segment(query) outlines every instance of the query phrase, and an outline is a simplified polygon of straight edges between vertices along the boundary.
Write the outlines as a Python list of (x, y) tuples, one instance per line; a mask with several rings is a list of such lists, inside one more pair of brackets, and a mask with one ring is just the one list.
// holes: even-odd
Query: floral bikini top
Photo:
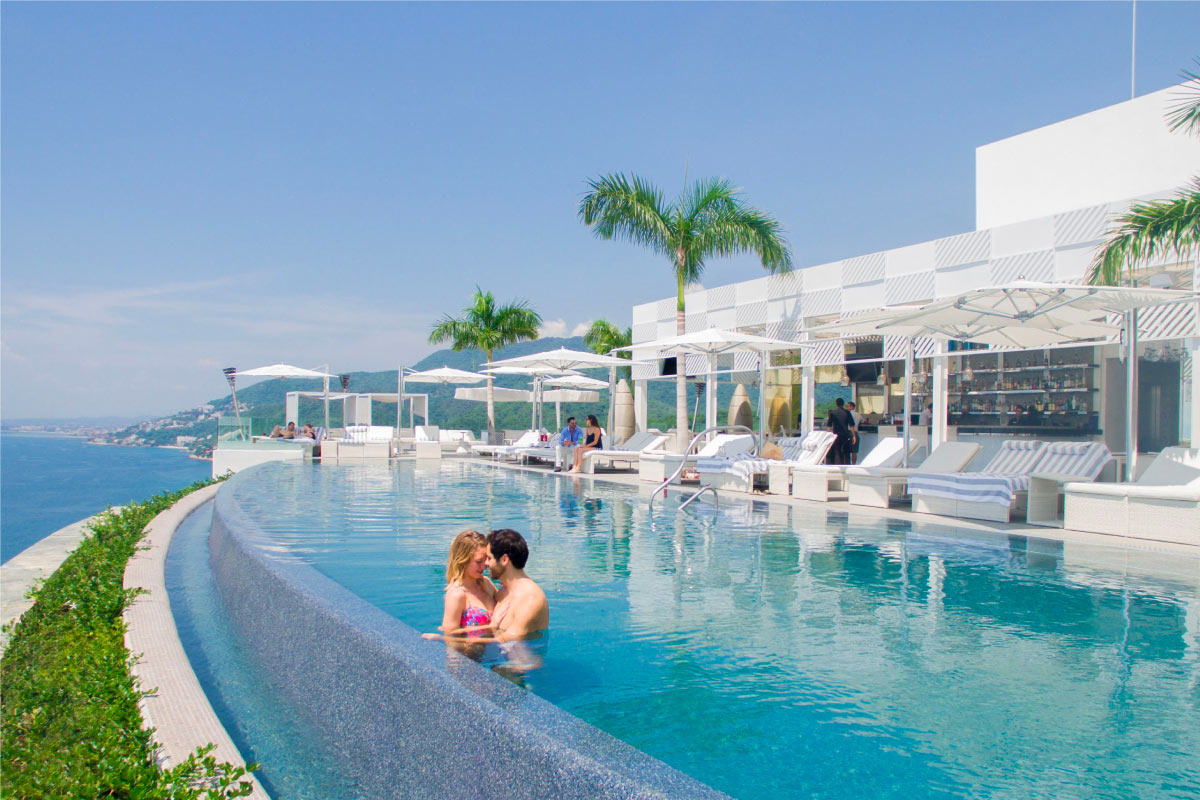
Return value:
[[(460, 617), (460, 627), (470, 627), (487, 625), (491, 624), (491, 613), (482, 607), (472, 605), (472, 596), (466, 590), (462, 589), (467, 599), (467, 604)], [(468, 631), (466, 635), (469, 639), (483, 636), (484, 630)]]

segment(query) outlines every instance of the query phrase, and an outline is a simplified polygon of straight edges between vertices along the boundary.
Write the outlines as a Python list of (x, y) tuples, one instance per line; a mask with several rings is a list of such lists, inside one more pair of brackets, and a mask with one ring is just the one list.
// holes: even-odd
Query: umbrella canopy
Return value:
[(499, 360), (485, 366), (536, 367), (545, 367), (561, 370), (571, 370), (618, 366), (629, 366), (631, 362), (627, 359), (623, 359), (589, 352), (560, 348), (556, 350)]
[(236, 372), (236, 376), (290, 378), (332, 378), (337, 376), (329, 373), (294, 366), (282, 363)]
[[(514, 389), (499, 387), (493, 388), (494, 396), (494, 402), (533, 402), (533, 393), (528, 390)], [(455, 390), (454, 399), (487, 402), (487, 388), (469, 388), (463, 387)]]
[(591, 403), (598, 402), (600, 398), (599, 392), (574, 389), (557, 389), (555, 390), (546, 391), (541, 394), (541, 400), (554, 403), (573, 402), (577, 403), (584, 402)]
[(438, 383), (443, 385), (455, 383), (476, 383), (486, 380), (486, 376), (471, 372), (443, 366), (445, 367), (409, 373), (404, 376), (404, 382)]
[(628, 351), (649, 349), (707, 355), (717, 355), (733, 352), (766, 352), (802, 348), (806, 343), (776, 339), (722, 329), (708, 329), (648, 342), (643, 342), (617, 349), (621, 351)]
[(581, 375), (582, 373), (569, 369), (565, 370), (553, 367), (540, 366), (524, 367), (507, 366), (503, 367), (485, 367), (488, 373), (494, 376), (499, 375), (518, 375), (535, 377)]
[(573, 375), (559, 378), (551, 378), (543, 381), (544, 385), (563, 387), (574, 389), (605, 389), (609, 388), (609, 382), (586, 377), (581, 375)]

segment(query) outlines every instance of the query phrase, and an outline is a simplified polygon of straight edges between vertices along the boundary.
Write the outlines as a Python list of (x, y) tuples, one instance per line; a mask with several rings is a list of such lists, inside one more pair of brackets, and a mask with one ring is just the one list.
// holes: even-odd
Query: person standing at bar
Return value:
[(835, 402), (835, 408), (830, 411), (826, 423), (827, 427), (837, 437), (830, 451), (832, 459), (831, 464), (848, 464), (849, 449), (852, 443), (856, 438), (853, 418), (845, 408), (845, 400), (839, 396)]
[(852, 401), (847, 401), (845, 407), (847, 411), (851, 416), (853, 423), (853, 439), (848, 449), (848, 463), (856, 465), (860, 447), (860, 427), (863, 420), (863, 416), (857, 412), (855, 403)]

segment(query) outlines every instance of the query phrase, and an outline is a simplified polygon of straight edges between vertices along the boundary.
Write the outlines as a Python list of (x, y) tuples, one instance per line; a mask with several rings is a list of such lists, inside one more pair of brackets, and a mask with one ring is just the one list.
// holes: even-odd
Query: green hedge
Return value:
[(183, 490), (125, 506), (118, 514), (108, 510), (92, 523), (84, 541), (32, 595), (36, 602), (13, 628), (0, 668), (0, 734), (4, 743), (0, 766), (0, 796), (7, 798), (180, 798), (227, 798), (247, 795), (252, 790), (244, 768), (218, 762), (201, 747), (182, 764), (164, 772), (154, 762), (152, 732), (143, 729), (138, 703), (142, 694), (156, 687), (138, 687), (131, 671), (133, 656), (125, 649), (122, 613), (136, 592), (123, 589), (123, 573), (153, 517), (205, 483), (198, 483)]

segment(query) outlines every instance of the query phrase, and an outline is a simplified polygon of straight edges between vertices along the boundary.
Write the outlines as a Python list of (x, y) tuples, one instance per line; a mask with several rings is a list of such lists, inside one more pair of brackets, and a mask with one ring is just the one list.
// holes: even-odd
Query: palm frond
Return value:
[[(601, 318), (593, 321), (589, 329), (584, 336), (584, 344), (594, 352), (601, 354), (606, 354), (618, 347), (624, 347), (632, 344), (632, 328), (627, 328), (623, 331), (610, 321)], [(630, 358), (631, 354), (627, 352), (617, 353), (618, 357)]]
[(773, 218), (756, 209), (739, 203), (735, 207), (722, 210), (709, 216), (705, 221), (695, 241), (695, 249), (701, 258), (709, 256), (724, 256), (750, 252), (757, 254), (764, 268), (773, 273), (788, 272), (792, 266), (791, 251), (784, 237), (782, 226)]
[[(1170, 130), (1175, 131), (1182, 130), (1190, 134), (1200, 135), (1200, 73), (1182, 69), (1180, 75), (1186, 79), (1181, 90), (1178, 94), (1178, 99), (1167, 114), (1168, 123)], [(1196, 58), (1195, 62), (1200, 69), (1200, 58)]]
[(1108, 232), (1106, 242), (1093, 259), (1088, 278), (1090, 283), (1100, 285), (1117, 285), (1139, 266), (1162, 254), (1175, 251), (1183, 258), (1200, 251), (1200, 178), (1196, 178), (1174, 199), (1136, 203), (1124, 214), (1117, 218), (1115, 227)]
[(584, 224), (592, 227), (597, 236), (606, 239), (623, 239), (646, 247), (657, 252), (668, 254), (667, 243), (670, 238), (669, 220), (671, 209), (665, 206), (661, 190), (635, 175), (631, 180), (621, 173), (587, 181), (589, 190), (581, 200), (578, 213)]
[(524, 299), (497, 307), (494, 295), (477, 286), (471, 305), (464, 309), (462, 317), (455, 318), (448, 315), (434, 325), (429, 338), (430, 343), (451, 342), (452, 348), (457, 351), (474, 348), (489, 352), (503, 346), (517, 342), (537, 339), (541, 317)]

